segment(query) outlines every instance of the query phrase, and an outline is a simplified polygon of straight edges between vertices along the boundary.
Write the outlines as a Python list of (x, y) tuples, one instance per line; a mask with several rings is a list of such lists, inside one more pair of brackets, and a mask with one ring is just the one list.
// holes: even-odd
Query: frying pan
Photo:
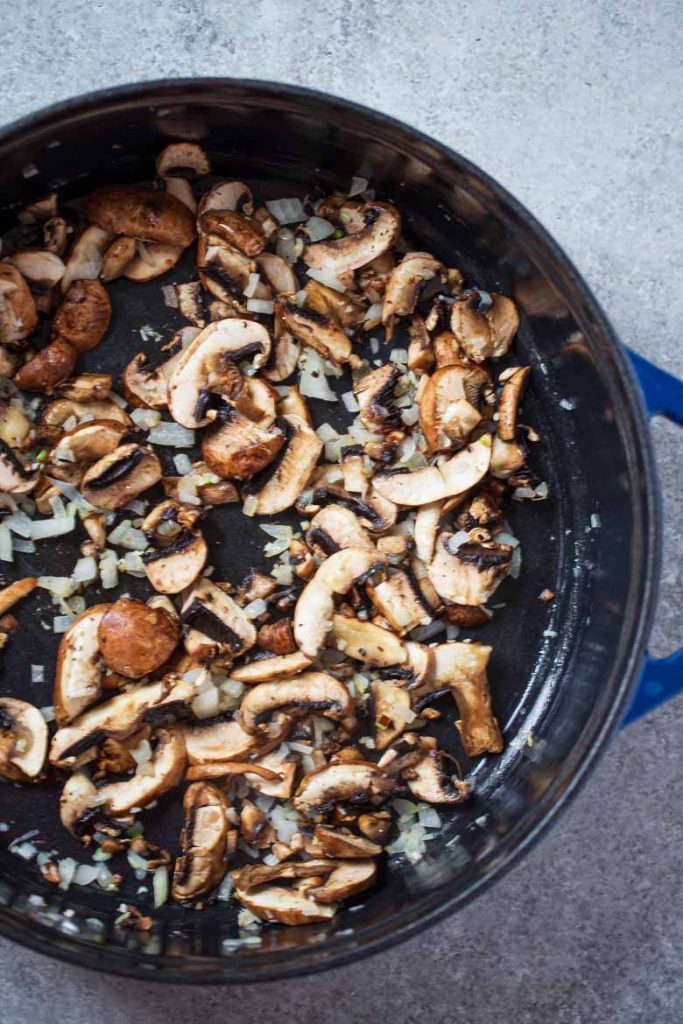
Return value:
[[(260, 945), (235, 946), (237, 908), (221, 902), (198, 914), (167, 904), (155, 916), (151, 933), (125, 931), (115, 923), (120, 901), (150, 907), (130, 883), (113, 897), (92, 886), (61, 890), (42, 880), (37, 868), (7, 850), (16, 836), (36, 828), (35, 844), (84, 861), (83, 851), (58, 825), (56, 783), (27, 789), (7, 784), (0, 789), (1, 818), (10, 828), (0, 835), (0, 933), (23, 944), (80, 965), (131, 976), (200, 983), (262, 980), (301, 974), (357, 959), (420, 931), (483, 891), (532, 846), (574, 794), (621, 723), (643, 713), (683, 687), (682, 655), (656, 662), (645, 654), (657, 589), (661, 507), (646, 417), (659, 412), (682, 424), (683, 384), (623, 349), (581, 276), (532, 216), (486, 174), (452, 151), (403, 124), (354, 104), (300, 88), (253, 81), (176, 79), (103, 91), (48, 108), (0, 131), (0, 229), (14, 224), (17, 207), (57, 187), (62, 201), (70, 204), (104, 181), (150, 180), (157, 152), (172, 139), (197, 139), (210, 153), (216, 174), (248, 181), (259, 200), (346, 187), (353, 174), (368, 178), (379, 195), (400, 205), (408, 240), (463, 269), (469, 281), (513, 295), (522, 316), (513, 358), (535, 367), (524, 413), (543, 438), (534, 448), (533, 469), (551, 488), (548, 501), (514, 506), (510, 518), (524, 550), (521, 577), (503, 584), (494, 621), (475, 636), (494, 645), (491, 682), (495, 711), (504, 726), (506, 753), (467, 765), (478, 795), (470, 807), (447, 816), (420, 863), (387, 864), (376, 890), (342, 911), (329, 923), (299, 928), (265, 927)], [(166, 335), (182, 322), (164, 303), (160, 284), (187, 279), (190, 263), (147, 285), (112, 284), (113, 321), (106, 343), (82, 359), (82, 367), (118, 373), (133, 354), (156, 343), (141, 343), (139, 328), (149, 323)], [(20, 629), (4, 653), (0, 693), (24, 696), (38, 706), (50, 704), (55, 638), (43, 625), (55, 611), (39, 598), (19, 611)], [(263, 564), (264, 535), (232, 505), (213, 510), (206, 531), (218, 577), (239, 581), (249, 568)], [(178, 798), (163, 800), (146, 835), (177, 850)], [(76, 560), (73, 539), (39, 547), (40, 572), (67, 575)], [(36, 571), (35, 556), (17, 556), (11, 577)], [(316, 422), (341, 423), (329, 406), (314, 402)], [(46, 684), (32, 683), (30, 665), (44, 665)], [(125, 590), (147, 594), (140, 582), (123, 576)], [(456, 734), (446, 717), (444, 739), (452, 750)], [(551, 605), (538, 600), (543, 587), (557, 594)], [(90, 589), (88, 603), (112, 597)]]

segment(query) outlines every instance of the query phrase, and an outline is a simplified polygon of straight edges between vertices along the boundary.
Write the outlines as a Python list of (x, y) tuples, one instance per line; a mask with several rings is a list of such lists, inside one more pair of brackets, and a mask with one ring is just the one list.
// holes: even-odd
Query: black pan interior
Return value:
[[(533, 449), (532, 467), (551, 487), (547, 502), (513, 504), (509, 518), (524, 550), (521, 578), (505, 582), (493, 603), (504, 603), (489, 626), (468, 635), (493, 645), (491, 683), (495, 710), (505, 729), (506, 753), (467, 765), (478, 794), (470, 808), (451, 815), (419, 864), (391, 863), (375, 893), (343, 911), (328, 926), (265, 929), (261, 946), (226, 951), (223, 942), (237, 936), (236, 908), (221, 903), (199, 914), (168, 905), (156, 916), (153, 931), (145, 936), (115, 927), (116, 908), (121, 901), (148, 906), (132, 884), (113, 898), (92, 887), (59, 891), (41, 880), (36, 869), (5, 850), (12, 838), (37, 827), (40, 846), (86, 860), (58, 823), (56, 783), (29, 789), (6, 784), (0, 788), (0, 817), (11, 829), (0, 837), (0, 908), (4, 907), (3, 931), (47, 951), (127, 973), (201, 980), (271, 976), (337, 962), (411, 930), (465, 898), (512, 858), (571, 787), (622, 704), (649, 584), (654, 529), (642, 430), (608, 327), (570, 266), (529, 218), (471, 166), (390, 121), (314, 95), (252, 84), (181, 83), (118, 93), (45, 117), (0, 139), (0, 229), (13, 223), (16, 207), (54, 187), (77, 209), (78, 199), (102, 181), (150, 180), (158, 150), (173, 138), (198, 138), (208, 150), (217, 176), (246, 180), (259, 200), (346, 187), (352, 175), (368, 177), (379, 197), (399, 204), (409, 242), (463, 269), (469, 282), (513, 295), (522, 313), (522, 327), (509, 363), (530, 362), (535, 367), (524, 413), (543, 438)], [(140, 340), (140, 326), (150, 325), (166, 337), (185, 322), (164, 303), (161, 285), (188, 278), (192, 255), (183, 264), (147, 286), (117, 281), (110, 288), (114, 316), (105, 344), (81, 359), (81, 367), (118, 373), (138, 351), (154, 351), (159, 343)], [(55, 613), (46, 596), (33, 601), (20, 613), (20, 631), (1, 656), (0, 693), (22, 696), (38, 705), (50, 704), (56, 640), (44, 624)], [(263, 559), (264, 534), (233, 505), (213, 510), (205, 530), (217, 576), (237, 582)], [(39, 556), (19, 556), (8, 578), (36, 573), (69, 574), (77, 556), (73, 539), (39, 545)], [(178, 796), (170, 796), (151, 820), (147, 836), (177, 850)], [(344, 423), (344, 407), (312, 402), (316, 422)], [(461, 754), (445, 700), (445, 724), (440, 727), (449, 747)], [(147, 583), (123, 576), (123, 590), (148, 595)], [(45, 684), (31, 684), (31, 663), (45, 664)], [(111, 593), (88, 589), (88, 603), (111, 599)], [(538, 599), (544, 587), (558, 595), (549, 606)]]

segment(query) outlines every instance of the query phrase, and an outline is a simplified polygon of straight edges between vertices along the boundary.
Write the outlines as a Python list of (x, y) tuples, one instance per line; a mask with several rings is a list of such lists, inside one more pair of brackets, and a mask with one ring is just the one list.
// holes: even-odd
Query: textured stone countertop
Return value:
[[(494, 175), (543, 222), (582, 270), (624, 341), (673, 373), (683, 373), (683, 211), (681, 207), (681, 64), (683, 8), (676, 0), (545, 0), (498, 0), (383, 3), (379, 0), (144, 0), (135, 4), (126, 0), (1, 0), (0, 119), (4, 123), (46, 104), (96, 88), (147, 78), (187, 75), (228, 75), (277, 79), (317, 87), (381, 109), (448, 143)], [(498, 1020), (526, 1024), (679, 1023), (683, 1017), (683, 833), (681, 729), (683, 702), (680, 698), (619, 735), (580, 795), (540, 846), (485, 896), (425, 935), (377, 957), (318, 977), (240, 989), (163, 987), (94, 975), (0, 941), (0, 1019), (6, 1024), (89, 1024), (95, 1017), (113, 1024), (201, 1021), (366, 1021), (488, 1024)], [(671, 427), (655, 425), (667, 516), (664, 580), (653, 649), (663, 654), (680, 640), (682, 541), (673, 517), (682, 500), (681, 439)]]

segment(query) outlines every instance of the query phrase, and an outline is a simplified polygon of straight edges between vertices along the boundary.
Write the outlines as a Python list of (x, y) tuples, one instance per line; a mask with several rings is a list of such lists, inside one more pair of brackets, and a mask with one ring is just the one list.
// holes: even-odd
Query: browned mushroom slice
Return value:
[(482, 480), (488, 470), (491, 458), (491, 443), (489, 435), (484, 436), (440, 463), (410, 472), (391, 470), (377, 472), (373, 478), (373, 484), (378, 493), (398, 505), (417, 506), (428, 504), (455, 495), (463, 494)]
[(403, 664), (407, 658), (406, 648), (402, 641), (392, 632), (368, 621), (334, 613), (332, 629), (328, 637), (328, 642), (343, 652), (345, 656), (361, 662), (368, 667), (383, 667)]
[(77, 353), (67, 342), (58, 338), (39, 351), (32, 357), (18, 370), (13, 379), (16, 386), (22, 390), (50, 393), (63, 381), (70, 376), (76, 365)]
[(60, 439), (58, 445), (52, 449), (45, 463), (45, 471), (51, 477), (78, 484), (86, 468), (115, 450), (127, 430), (126, 426), (118, 422), (105, 420), (93, 420), (82, 424), (67, 432)]
[(37, 291), (45, 291), (57, 285), (64, 274), (65, 266), (59, 255), (44, 249), (27, 249), (13, 254), (9, 259), (27, 281), (30, 281)]
[(20, 448), (30, 432), (31, 426), (31, 421), (17, 403), (13, 404), (9, 401), (0, 401), (0, 439), (11, 448)]
[(156, 279), (166, 273), (176, 265), (183, 252), (183, 246), (167, 244), (144, 242), (136, 240), (136, 255), (124, 268), (123, 275), (127, 280), (142, 283)]
[(285, 416), (276, 421), (285, 438), (284, 444), (273, 461), (259, 474), (251, 478), (242, 491), (251, 497), (253, 505), (252, 515), (272, 515), (292, 506), (306, 486), (311, 473), (322, 450), (322, 443), (315, 432), (305, 422), (294, 416)]
[(72, 399), (77, 402), (87, 402), (91, 400), (107, 399), (111, 391), (112, 385), (112, 374), (100, 373), (83, 373), (72, 377), (59, 386), (59, 394), (68, 399)]
[(208, 893), (223, 879), (227, 866), (226, 848), (228, 833), (228, 823), (226, 815), (229, 805), (227, 798), (221, 790), (207, 782), (198, 782), (188, 787), (183, 798), (184, 820), (179, 842), (184, 853), (176, 860), (172, 882), (172, 895), (174, 900), (178, 901), (195, 899)]
[(207, 548), (201, 532), (194, 527), (200, 511), (194, 506), (184, 506), (173, 500), (166, 500), (154, 508), (143, 521), (142, 528), (154, 548), (144, 553), (142, 558), (147, 576), (156, 590), (165, 594), (175, 594), (185, 589), (193, 583), (203, 569), (207, 555)]
[(243, 799), (240, 811), (240, 831), (242, 839), (248, 844), (258, 849), (264, 849), (270, 846), (276, 839), (276, 835), (264, 812), (249, 800)]
[(513, 550), (510, 545), (487, 542), (483, 543), (467, 542), (453, 546), (455, 534), (443, 531), (438, 537), (434, 557), (428, 567), (429, 578), (440, 597), (455, 604), (477, 606), (485, 605), (510, 570)]
[(244, 892), (249, 892), (275, 881), (291, 881), (297, 879), (323, 877), (330, 874), (336, 866), (329, 861), (311, 860), (306, 862), (296, 861), (290, 861), (274, 865), (248, 865), (232, 872), (231, 877), (236, 888)]
[(56, 721), (59, 727), (66, 725), (97, 700), (101, 692), (100, 652), (97, 633), (101, 620), (110, 605), (100, 604), (91, 607), (75, 619), (64, 634), (59, 646), (53, 700)]
[(39, 479), (39, 472), (24, 465), (24, 464), (4, 440), (0, 440), (0, 492), (15, 495), (26, 495), (34, 489)]
[(491, 475), (497, 479), (505, 480), (518, 473), (526, 467), (526, 449), (523, 443), (516, 441), (504, 441), (497, 434), (493, 439), (490, 468)]
[(59, 800), (60, 819), (62, 824), (75, 838), (90, 842), (89, 835), (94, 829), (97, 810), (102, 804), (103, 800), (98, 789), (84, 772), (79, 771), (70, 776), (65, 783)]
[(365, 581), (386, 563), (386, 556), (368, 549), (350, 548), (333, 554), (325, 560), (301, 593), (296, 606), (294, 621), (294, 634), (300, 648), (308, 657), (315, 658), (324, 644), (326, 636), (332, 626), (332, 618), (334, 610), (334, 596), (346, 594), (353, 585)]
[(402, 636), (418, 626), (428, 624), (434, 618), (434, 608), (430, 605), (412, 573), (401, 570), (394, 573), (386, 579), (375, 585), (368, 585), (368, 593), (373, 604), (394, 630)]
[(190, 627), (184, 637), (185, 649), (190, 656), (200, 662), (216, 660), (227, 664), (254, 645), (256, 640), (256, 630), (253, 624), (245, 615), (243, 611), (224, 590), (208, 579), (201, 578), (186, 597), (181, 612), (182, 621)]
[(89, 198), (86, 205), (86, 212), (89, 222), (113, 234), (131, 236), (145, 241), (184, 248), (191, 244), (196, 234), (193, 215), (183, 203), (166, 193), (136, 185), (109, 185), (96, 189)]
[(414, 539), (416, 556), (425, 564), (429, 563), (433, 556), (439, 524), (443, 510), (443, 501), (439, 500), (431, 503), (419, 506), (414, 525)]
[(433, 452), (461, 445), (466, 441), (472, 430), (482, 419), (481, 410), (487, 392), (491, 393), (491, 383), (488, 374), (479, 367), (462, 364), (452, 364), (438, 370), (428, 378), (420, 396), (420, 423), (428, 445)]
[(340, 722), (349, 731), (355, 722), (354, 703), (345, 685), (326, 672), (305, 672), (294, 678), (286, 681), (260, 684), (250, 689), (242, 699), (239, 712), (240, 724), (245, 731), (254, 735), (267, 730), (270, 722), (275, 715), (282, 714), (295, 719), (314, 712)]
[(247, 185), (242, 182), (234, 180), (226, 180), (218, 183), (205, 193), (199, 205), (198, 213), (201, 215), (210, 210), (225, 210), (240, 211), (251, 217), (253, 210), (253, 199), (251, 191)]
[(79, 420), (88, 419), (120, 422), (129, 428), (133, 425), (129, 415), (112, 400), (108, 399), (102, 399), (83, 401), (71, 398), (60, 397), (43, 406), (40, 417), (40, 425), (50, 426), (60, 426), (72, 417)]
[(295, 294), (298, 289), (298, 283), (295, 275), (290, 265), (284, 258), (273, 253), (264, 252), (256, 257), (256, 264), (265, 277), (274, 294), (278, 295)]
[(119, 236), (110, 243), (103, 254), (102, 267), (100, 275), (103, 281), (108, 282), (119, 278), (124, 272), (126, 268), (133, 260), (136, 254), (136, 241), (133, 237)]
[(258, 368), (265, 363), (270, 352), (271, 341), (267, 330), (259, 323), (241, 319), (228, 319), (213, 323), (202, 330), (183, 353), (170, 378), (168, 389), (168, 403), (171, 414), (176, 421), (191, 429), (206, 426), (211, 420), (206, 414), (211, 408), (212, 395), (224, 394), (229, 363), (233, 368), (239, 363), (253, 357), (254, 366)]
[[(374, 534), (382, 534), (395, 525), (398, 515), (398, 509), (396, 505), (375, 492), (372, 488), (366, 489), (362, 496), (350, 493), (336, 484), (328, 483), (320, 485), (316, 484), (312, 498), (312, 504), (319, 506), (326, 505), (330, 503), (337, 504), (349, 509), (355, 514), (361, 526)], [(325, 470), (325, 466), (317, 468)]]
[(360, 365), (360, 359), (352, 353), (351, 339), (337, 323), (328, 316), (285, 299), (281, 299), (275, 302), (275, 313), (285, 329), (301, 342), (313, 348), (326, 358), (337, 364), (348, 363), (352, 366)]
[[(358, 270), (355, 276), (357, 285), (366, 300), (371, 303), (381, 303), (384, 295), (389, 278), (395, 266), (395, 260), (391, 251), (387, 251)], [(347, 231), (351, 229), (347, 225)]]
[(372, 201), (365, 204), (361, 211), (363, 227), (359, 230), (340, 239), (320, 242), (307, 245), (303, 253), (303, 258), (310, 267), (335, 273), (357, 269), (366, 265), (391, 248), (398, 238), (401, 230), (401, 219), (398, 210), (392, 205), (377, 201)]
[(38, 316), (34, 300), (28, 285), (19, 270), (10, 263), (2, 262), (0, 266), (0, 343), (13, 345), (21, 341), (31, 333), (38, 323)]
[(176, 283), (174, 287), (177, 303), (178, 312), (194, 326), (201, 329), (207, 324), (207, 313), (204, 292), (200, 282), (194, 281), (183, 283)]
[(211, 166), (208, 156), (203, 148), (194, 142), (178, 142), (167, 145), (156, 158), (156, 171), (159, 176), (168, 177), (192, 178), (205, 176), (211, 172)]
[(27, 702), (12, 697), (2, 697), (0, 701), (0, 777), (18, 782), (25, 781), (37, 781), (42, 773), (47, 751), (48, 731), (46, 722), (39, 710)]
[(470, 785), (459, 778), (459, 767), (456, 761), (444, 751), (433, 748), (425, 749), (419, 761), (406, 772), (406, 780), (411, 793), (419, 800), (434, 804), (458, 804), (466, 800), (470, 793)]
[(455, 642), (434, 647), (434, 669), (430, 686), (435, 689), (447, 686), (451, 689), (458, 708), (460, 719), (457, 724), (464, 750), (468, 756), (474, 757), (487, 752), (500, 753), (503, 748), (503, 741), (498, 723), (491, 712), (491, 701), (486, 671), (492, 648), (481, 644)]
[[(212, 303), (211, 312), (211, 319), (215, 320), (243, 315), (246, 311), (246, 298), (243, 291), (248, 287), (250, 275), (255, 271), (255, 263), (249, 257), (227, 245), (220, 239), (214, 236), (200, 236), (197, 248), (197, 264), (200, 283), (205, 290), (215, 297), (219, 306), (225, 303), (226, 311), (222, 313), (215, 311)], [(257, 287), (256, 298), (261, 289)]]
[(186, 779), (190, 781), (223, 778), (231, 776), (251, 774), (266, 780), (280, 782), (283, 776), (278, 772), (255, 762), (237, 761), (228, 761), (222, 762), (216, 761), (203, 764), (191, 765), (186, 772)]
[(156, 732), (156, 746), (150, 759), (139, 766), (132, 777), (123, 781), (106, 784), (99, 789), (99, 797), (109, 814), (115, 815), (127, 813), (134, 808), (143, 808), (179, 784), (183, 776), (185, 764), (185, 750), (180, 730), (163, 728)]
[(374, 860), (366, 859), (337, 863), (322, 885), (309, 889), (308, 894), (318, 902), (324, 904), (333, 903), (337, 901), (351, 898), (366, 890), (374, 883), (376, 876), (376, 864)]
[(257, 256), (265, 247), (267, 240), (259, 223), (239, 212), (227, 210), (211, 210), (202, 214), (199, 219), (199, 226), (202, 233), (218, 237), (224, 242), (250, 257)]
[(337, 907), (333, 904), (321, 904), (294, 889), (273, 885), (263, 887), (254, 891), (248, 891), (236, 886), (235, 894), (242, 904), (256, 916), (265, 921), (295, 926), (322, 922), (333, 918)]
[(127, 366), (122, 375), (123, 392), (130, 403), (136, 405), (140, 404), (155, 409), (164, 409), (168, 404), (168, 386), (170, 378), (181, 357), (184, 347), (198, 335), (198, 328), (186, 327), (175, 333), (170, 342), (151, 358), (142, 353), (138, 353)]
[(321, 549), (325, 556), (334, 552), (351, 547), (356, 548), (364, 548), (374, 551), (375, 546), (367, 531), (362, 527), (354, 514), (350, 509), (337, 504), (330, 504), (315, 514), (306, 533), (306, 542), (313, 550)]
[(277, 800), (289, 800), (293, 794), (295, 780), (298, 768), (298, 762), (294, 754), (283, 758), (280, 752), (276, 750), (264, 755), (254, 762), (253, 771), (245, 773), (245, 779), (249, 785), (263, 796), (269, 796)]
[(263, 371), (263, 375), (270, 381), (274, 383), (282, 382), (292, 375), (297, 368), (302, 345), (284, 328), (280, 320), (276, 320), (274, 330), (275, 341), (271, 358)]
[(157, 669), (169, 659), (178, 644), (180, 632), (176, 619), (163, 607), (151, 607), (138, 600), (122, 597), (109, 607), (99, 622), (97, 637), (103, 659), (111, 670), (128, 678), (137, 679)]
[(264, 470), (275, 458), (285, 442), (285, 437), (282, 431), (277, 427), (273, 430), (264, 429), (239, 412), (233, 406), (226, 405), (219, 415), (219, 423), (207, 431), (202, 442), (202, 455), (209, 468), (223, 478), (240, 480), (254, 475)]
[(423, 252), (408, 252), (392, 272), (387, 283), (382, 306), (382, 321), (385, 327), (387, 341), (391, 339), (396, 318), (409, 316), (413, 313), (421, 292), (426, 283), (437, 278), (445, 284), (446, 274), (443, 264), (430, 254)]
[(410, 341), (408, 351), (408, 368), (417, 374), (425, 373), (431, 369), (435, 361), (435, 356), (430, 336), (422, 317), (416, 316), (411, 319), (409, 330)]
[(359, 417), (368, 430), (380, 433), (401, 429), (403, 425), (399, 409), (391, 406), (396, 387), (402, 375), (399, 367), (393, 363), (388, 363), (364, 375), (354, 384), (354, 391), (360, 407)]
[(378, 806), (397, 791), (398, 783), (382, 771), (377, 765), (363, 761), (328, 765), (316, 770), (305, 777), (300, 784), (294, 798), (294, 808), (309, 817), (329, 811), (337, 802)]
[(450, 323), (452, 332), (468, 359), (478, 363), (490, 358), (498, 358), (506, 353), (510, 346), (519, 326), (519, 317), (514, 303), (507, 297), (494, 292), (489, 293), (476, 290), (469, 290), (458, 296), (452, 305)]
[(195, 723), (185, 727), (185, 742), (188, 760), (191, 765), (202, 765), (233, 761), (240, 761), (267, 753), (282, 742), (291, 727), (291, 720), (283, 715), (272, 720), (269, 735), (260, 734), (256, 736), (244, 731), (237, 720), (220, 719)]
[(366, 838), (355, 835), (348, 831), (334, 829), (325, 825), (317, 825), (314, 831), (314, 838), (326, 857), (344, 859), (363, 859), (378, 856), (382, 851), (382, 847)]
[(69, 287), (55, 315), (53, 323), (53, 337), (58, 337), (67, 342), (79, 353), (89, 351), (100, 343), (108, 328), (111, 316), (111, 306), (107, 292), (98, 280), (77, 280)]
[(304, 288), (308, 308), (337, 322), (341, 327), (353, 330), (363, 322), (366, 315), (365, 305), (357, 299), (347, 293), (339, 292), (313, 279), (309, 279)]
[(287, 390), (287, 394), (279, 398), (277, 405), (278, 416), (287, 416), (292, 415), (297, 417), (307, 423), (310, 427), (314, 427), (313, 419), (306, 401), (296, 385), (290, 385)]
[(143, 721), (165, 720), (170, 716), (185, 710), (195, 695), (193, 685), (169, 675), (160, 681), (138, 685), (102, 703), (88, 709), (66, 726), (59, 729), (53, 738), (50, 753), (50, 762), (59, 768), (71, 768), (92, 759), (97, 745), (104, 737), (124, 738), (134, 732)]
[(286, 679), (298, 675), (311, 665), (313, 660), (298, 650), (289, 654), (258, 659), (231, 669), (230, 677), (249, 685), (281, 679)]
[(359, 830), (370, 840), (378, 845), (383, 844), (387, 838), (391, 827), (391, 816), (388, 812), (380, 811), (372, 813), (366, 813), (359, 816), (357, 823)]
[(122, 508), (138, 495), (151, 487), (161, 479), (162, 474), (160, 461), (151, 449), (133, 443), (120, 446), (94, 464), (86, 473), (82, 481), (82, 492), (84, 497), (94, 505), (101, 508), (114, 509)]
[(362, 445), (348, 445), (341, 450), (341, 465), (343, 476), (344, 489), (348, 492), (355, 494), (364, 494), (368, 487), (368, 473), (366, 469)]
[(511, 368), (501, 375), (500, 379), (503, 383), (498, 406), (497, 435), (503, 442), (511, 442), (515, 440), (517, 431), (517, 417), (520, 403), (531, 371), (530, 366), (516, 368)]
[(411, 699), (408, 690), (389, 680), (374, 680), (371, 684), (375, 729), (374, 733), (376, 750), (383, 751), (388, 747), (400, 736), (416, 716), (411, 708)]

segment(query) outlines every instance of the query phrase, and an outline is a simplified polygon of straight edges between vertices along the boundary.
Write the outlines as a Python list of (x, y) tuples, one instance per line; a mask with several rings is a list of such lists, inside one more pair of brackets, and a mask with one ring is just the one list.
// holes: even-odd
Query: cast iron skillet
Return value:
[[(323, 926), (265, 929), (261, 946), (228, 950), (222, 943), (237, 936), (235, 908), (221, 904), (199, 914), (166, 905), (149, 935), (121, 931), (114, 923), (121, 900), (147, 906), (131, 886), (114, 899), (91, 887), (60, 891), (40, 879), (36, 869), (5, 850), (13, 837), (38, 827), (40, 844), (86, 860), (58, 824), (56, 787), (1, 787), (1, 818), (12, 826), (0, 839), (0, 932), (26, 945), (72, 962), (130, 976), (194, 982), (245, 981), (295, 975), (347, 962), (414, 934), (462, 905), (502, 873), (534, 842), (580, 784), (625, 713), (642, 664), (656, 590), (659, 536), (658, 495), (646, 418), (623, 351), (583, 280), (548, 235), (516, 201), (471, 163), (409, 127), (357, 105), (295, 87), (236, 80), (175, 80), (118, 88), (54, 106), (0, 131), (0, 229), (14, 222), (16, 207), (58, 186), (62, 199), (73, 200), (103, 181), (150, 179), (158, 150), (172, 139), (198, 138), (211, 154), (216, 173), (248, 181), (259, 199), (303, 194), (314, 184), (326, 191), (346, 186), (354, 173), (369, 178), (380, 197), (399, 203), (408, 236), (480, 285), (513, 295), (523, 317), (514, 359), (532, 363), (535, 372), (524, 412), (544, 438), (535, 450), (535, 470), (550, 486), (550, 500), (513, 509), (513, 525), (524, 546), (523, 574), (500, 591), (503, 607), (477, 638), (494, 644), (491, 678), (495, 710), (505, 728), (506, 753), (469, 766), (479, 796), (470, 809), (451, 816), (419, 865), (392, 864), (374, 893)], [(187, 277), (177, 271), (144, 287), (117, 281), (111, 288), (114, 315), (107, 341), (82, 364), (116, 373), (142, 346), (137, 329), (147, 323), (170, 330), (181, 321), (163, 302), (160, 284)], [(24, 695), (38, 705), (50, 704), (55, 640), (39, 623), (54, 611), (39, 602), (23, 609), (20, 631), (4, 655), (0, 692)], [(232, 505), (213, 511), (208, 529), (212, 561), (222, 575), (236, 581), (262, 558), (263, 534)], [(65, 574), (76, 560), (73, 541), (40, 547), (43, 573)], [(174, 843), (178, 829), (177, 797), (165, 800), (150, 837)], [(30, 683), (30, 663), (46, 664), (46, 686)], [(544, 586), (558, 595), (551, 606), (537, 600)], [(315, 411), (317, 421), (335, 419), (326, 405)], [(17, 558), (16, 573), (24, 576), (29, 566)], [(589, 528), (595, 514), (602, 526)]]

